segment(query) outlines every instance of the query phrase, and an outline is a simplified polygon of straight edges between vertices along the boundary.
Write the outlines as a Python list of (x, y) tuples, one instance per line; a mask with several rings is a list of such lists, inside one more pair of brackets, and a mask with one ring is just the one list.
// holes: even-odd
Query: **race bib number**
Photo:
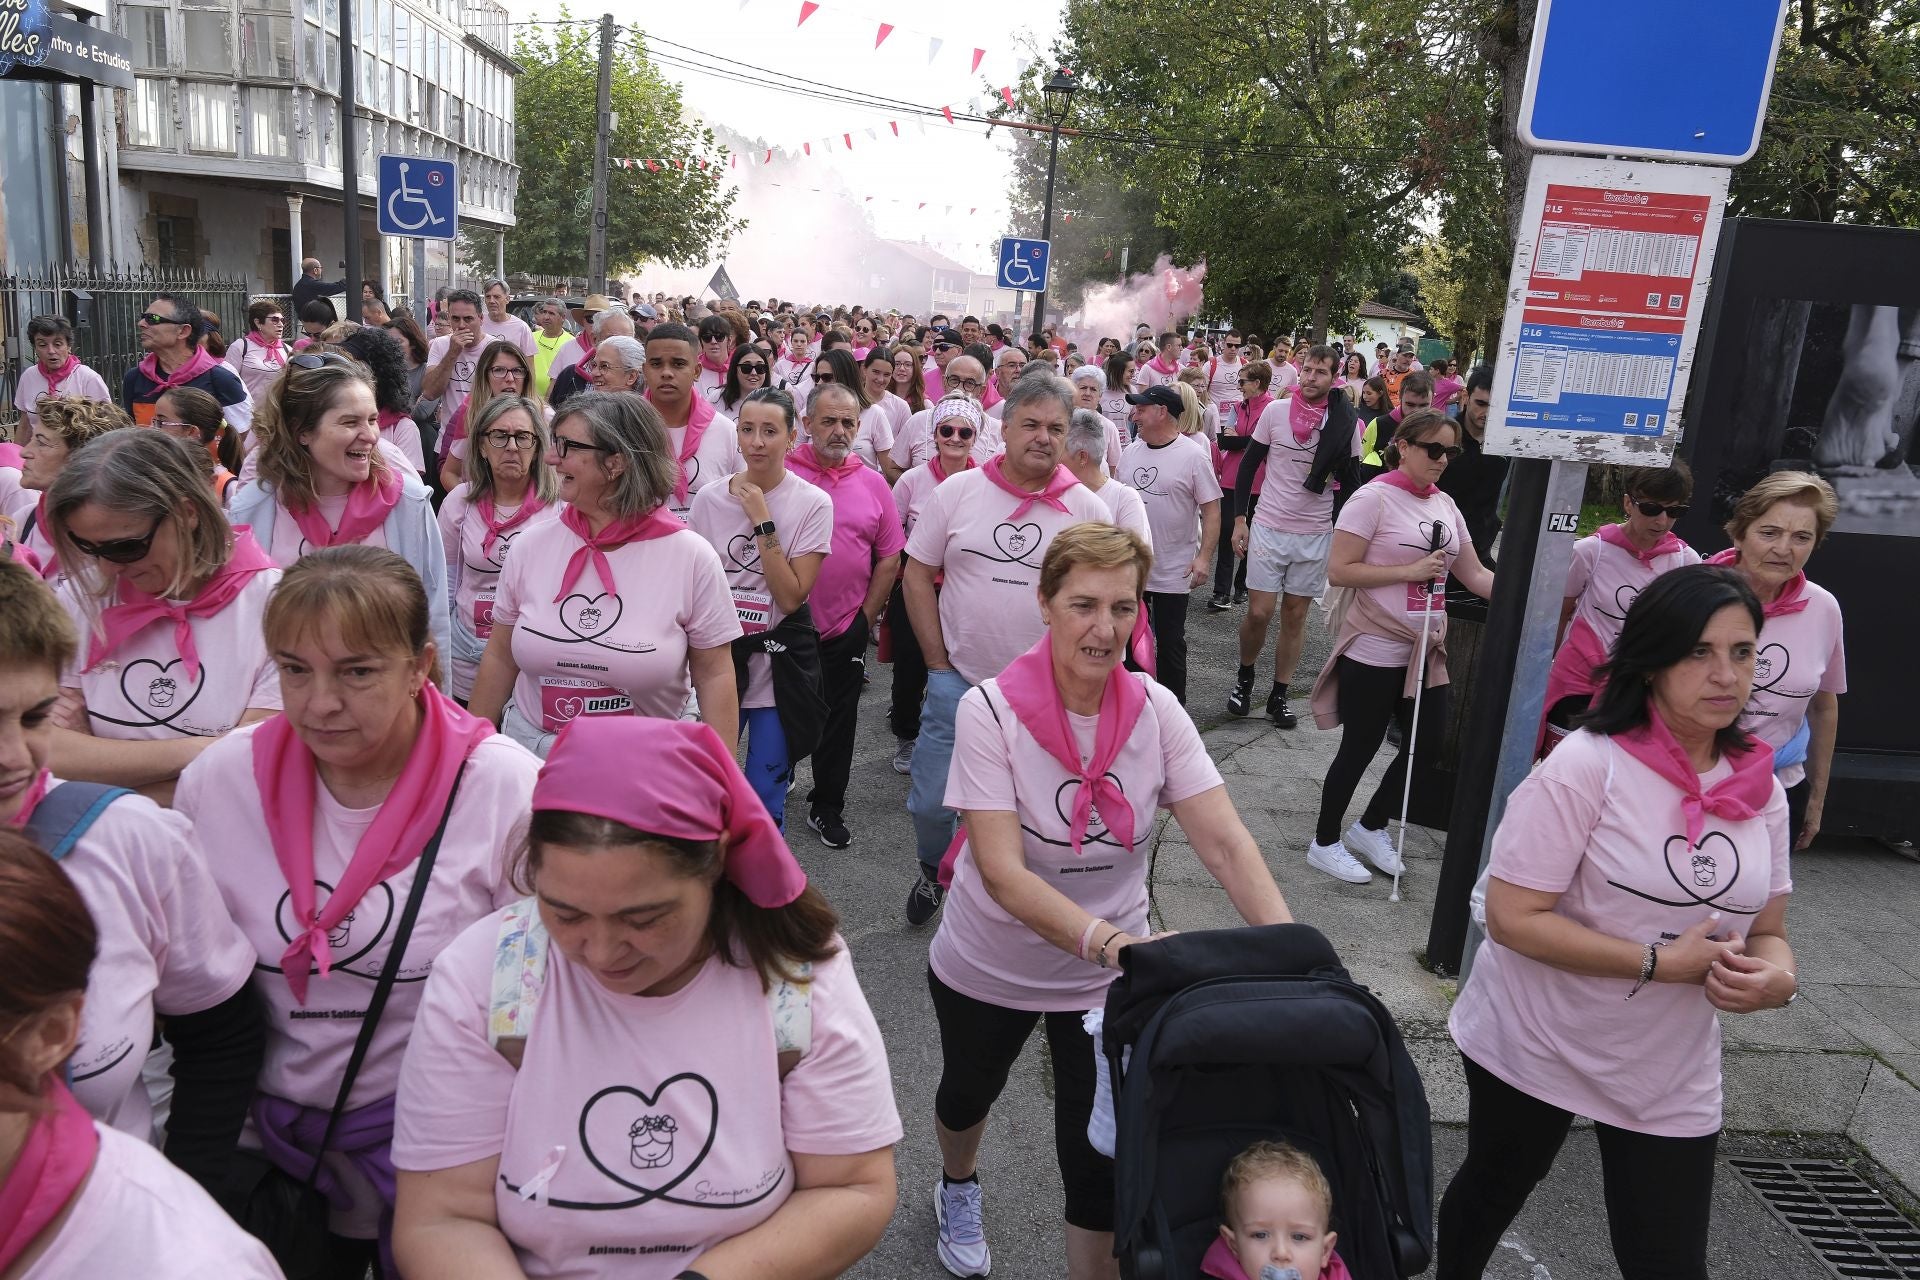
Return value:
[(488, 639), (491, 634), (495, 604), (495, 590), (487, 590), (477, 595), (473, 605), (473, 630), (476, 637), (483, 640)]
[(583, 680), (560, 677), (543, 677), (540, 682), (542, 727), (545, 732), (557, 732), (572, 720), (586, 716), (632, 714), (633, 701), (624, 691)]
[(1414, 582), (1406, 583), (1406, 612), (1411, 615), (1418, 615), (1430, 609), (1437, 613), (1445, 613), (1445, 578), (1437, 578), (1430, 583)]
[(769, 629), (773, 619), (773, 604), (770, 592), (735, 588), (732, 593), (735, 606), (744, 634), (749, 635), (760, 633)]

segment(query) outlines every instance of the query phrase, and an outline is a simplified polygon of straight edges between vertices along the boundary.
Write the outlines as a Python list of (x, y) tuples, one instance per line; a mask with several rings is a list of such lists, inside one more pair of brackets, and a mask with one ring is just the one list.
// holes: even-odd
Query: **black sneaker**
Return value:
[(826, 847), (834, 849), (844, 849), (850, 845), (851, 835), (840, 814), (815, 812), (809, 815), (807, 822), (808, 827), (818, 834), (822, 842)]
[(1266, 714), (1279, 728), (1291, 730), (1297, 727), (1297, 716), (1290, 710), (1286, 696), (1270, 693), (1266, 706)]
[(1227, 702), (1229, 713), (1237, 717), (1244, 717), (1250, 714), (1254, 677), (1250, 674), (1243, 678), (1237, 678), (1235, 685), (1228, 697)]
[(1244, 605), (1248, 603), (1248, 590), (1242, 589), (1235, 592), (1232, 599), (1235, 605)]
[(906, 906), (906, 917), (909, 924), (916, 927), (925, 925), (939, 909), (943, 903), (946, 891), (935, 879), (929, 877), (923, 869), (917, 876), (908, 898)]
[(1208, 613), (1218, 613), (1227, 611), (1232, 607), (1230, 598), (1225, 595), (1216, 594), (1211, 597), (1205, 606)]

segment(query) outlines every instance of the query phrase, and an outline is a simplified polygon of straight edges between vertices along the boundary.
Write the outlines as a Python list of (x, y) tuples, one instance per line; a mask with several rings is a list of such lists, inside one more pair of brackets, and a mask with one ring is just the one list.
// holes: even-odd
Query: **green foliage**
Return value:
[[(615, 38), (611, 101), (617, 124), (610, 137), (610, 158), (684, 158), (685, 169), (610, 166), (607, 234), (609, 275), (629, 273), (654, 260), (681, 267), (699, 264), (718, 254), (746, 224), (730, 215), (737, 192), (721, 181), (720, 151), (710, 131), (683, 119), (679, 90), (653, 67), (636, 35), (620, 31)], [(516, 152), (521, 170), (516, 202), (517, 225), (506, 234), (508, 269), (539, 274), (580, 275), (585, 269), (591, 220), (598, 43), (597, 23), (529, 27), (516, 43), (514, 56), (524, 69), (516, 83)], [(492, 262), (491, 235), (480, 257)], [(696, 168), (694, 157), (707, 158), (707, 171)]]

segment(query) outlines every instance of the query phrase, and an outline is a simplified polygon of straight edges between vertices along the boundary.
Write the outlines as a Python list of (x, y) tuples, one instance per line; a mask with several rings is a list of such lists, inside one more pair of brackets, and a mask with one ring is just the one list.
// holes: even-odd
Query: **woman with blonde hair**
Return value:
[(372, 380), (361, 363), (336, 352), (302, 353), (290, 358), (287, 369), (257, 411), (252, 424), (258, 443), (258, 478), (234, 495), (229, 511), (233, 524), (249, 526), (262, 547), (284, 569), (317, 548), (361, 544), (392, 549), (419, 574), (429, 599), (436, 656), (441, 659), (452, 649), (446, 588), (446, 555), (427, 486), (383, 446)]
[(47, 510), (49, 491), (72, 456), (87, 443), (111, 431), (134, 425), (132, 419), (115, 404), (70, 395), (43, 399), (38, 408), (39, 420), (20, 449), (20, 485), (24, 491), (39, 491), (40, 497), (15, 534), (16, 545), (31, 557), (30, 562), (45, 579), (52, 580), (61, 570)]
[(1740, 574), (1758, 597), (1763, 610), (1752, 692), (1739, 726), (1773, 749), (1776, 774), (1787, 793), (1790, 837), (1795, 851), (1805, 849), (1819, 833), (1837, 733), (1838, 695), (1846, 691), (1843, 621), (1834, 595), (1806, 577), (1804, 565), (1832, 527), (1839, 511), (1836, 495), (1825, 480), (1809, 472), (1783, 471), (1767, 475), (1742, 494), (1724, 528), (1734, 546), (1708, 558), (1707, 563), (1728, 566)]
[(442, 487), (449, 490), (461, 481), (470, 448), (469, 424), (476, 422), (492, 397), (502, 395), (526, 396), (532, 383), (533, 372), (530, 360), (511, 343), (495, 341), (485, 348), (477, 363), (469, 396), (454, 413), (438, 443), (441, 456), (440, 476)]
[(1217, 441), (1220, 425), (1219, 413), (1214, 406), (1205, 400), (1206, 375), (1204, 366), (1192, 365), (1183, 368), (1177, 377), (1176, 388), (1182, 397), (1183, 409), (1179, 416), (1180, 430), (1182, 435), (1201, 435), (1210, 447)]
[(178, 775), (214, 738), (281, 709), (278, 681), (259, 628), (279, 572), (247, 528), (232, 529), (207, 483), (205, 454), (159, 431), (139, 430), (105, 436), (76, 453), (47, 497), (50, 524), (65, 572), (59, 593), (86, 645), (79, 659), (63, 671), (54, 763), (65, 777), (141, 789), (165, 802)]
[[(266, 1006), (268, 1031), (247, 1144), (296, 1182), (320, 1165), (315, 1185), (331, 1206), (325, 1276), (359, 1278), (388, 1232), (393, 1182), (390, 1154), (394, 1093), (425, 975), (435, 958), (466, 926), (512, 900), (505, 856), (530, 801), (537, 761), (442, 694), (432, 677), (440, 662), (429, 623), (429, 600), (416, 573), (393, 552), (369, 545), (317, 550), (289, 569), (268, 604), (262, 632), (280, 672), (285, 713), (227, 735), (202, 754), (180, 779), (175, 803), (219, 856), (212, 869), (236, 922), (254, 949), (253, 987)], [(397, 1275), (388, 1258), (380, 1274)]]

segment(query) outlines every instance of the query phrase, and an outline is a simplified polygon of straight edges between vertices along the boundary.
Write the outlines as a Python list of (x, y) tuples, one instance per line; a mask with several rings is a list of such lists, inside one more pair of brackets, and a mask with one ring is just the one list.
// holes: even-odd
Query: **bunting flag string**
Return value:
[[(820, 0), (800, 0), (795, 26), (797, 30), (823, 9), (841, 20), (841, 24), (872, 25), (874, 35), (871, 49), (877, 53), (897, 31), (902, 31), (927, 37), (927, 64), (931, 65), (938, 59), (947, 41), (943, 37), (900, 24), (880, 21)], [(977, 76), (989, 51), (986, 47), (970, 46), (969, 76)], [(1022, 77), (1031, 59), (1012, 57), (1018, 67), (1015, 79)], [(739, 0), (739, 11), (743, 11), (756, 0)]]

